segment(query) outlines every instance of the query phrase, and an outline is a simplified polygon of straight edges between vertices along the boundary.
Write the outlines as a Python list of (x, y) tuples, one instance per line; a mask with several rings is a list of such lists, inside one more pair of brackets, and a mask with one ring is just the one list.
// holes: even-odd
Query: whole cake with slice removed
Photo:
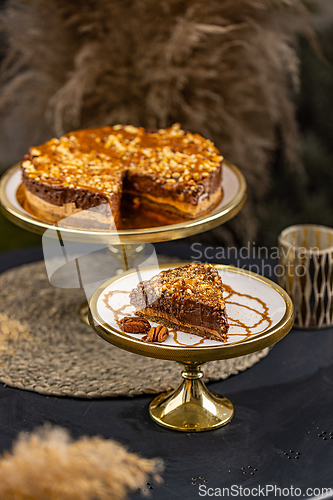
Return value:
[(223, 286), (221, 278), (217, 270), (209, 264), (195, 263), (163, 271), (149, 280), (141, 282), (131, 291), (130, 298), (131, 303), (136, 309), (136, 314), (145, 318), (182, 331), (225, 342), (227, 341), (228, 322), (223, 294)]
[(193, 219), (211, 210), (220, 202), (222, 195), (222, 164), (223, 158), (212, 142), (199, 135), (184, 131), (176, 124), (169, 128), (150, 131), (130, 125), (119, 125), (74, 131), (57, 139), (52, 139), (42, 145), (31, 148), (21, 163), (22, 176), (26, 201), (30, 210), (41, 219), (54, 222), (98, 206), (98, 210), (93, 210), (93, 218), (97, 212), (106, 219), (105, 225), (115, 223), (119, 229), (122, 209), (120, 204), (134, 204), (134, 211), (139, 205), (154, 213), (159, 213), (166, 218), (179, 217), (183, 219)]

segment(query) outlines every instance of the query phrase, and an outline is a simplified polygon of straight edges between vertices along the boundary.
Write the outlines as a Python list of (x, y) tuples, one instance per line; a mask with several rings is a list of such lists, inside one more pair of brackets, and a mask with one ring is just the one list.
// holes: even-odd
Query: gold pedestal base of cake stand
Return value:
[(210, 392), (207, 388), (202, 380), (203, 374), (200, 364), (192, 363), (186, 363), (182, 372), (183, 380), (177, 389), (163, 393), (156, 397), (151, 403), (149, 407), (149, 412), (152, 419), (160, 425), (175, 430), (189, 432), (197, 432), (215, 429), (226, 424), (232, 419), (234, 412), (232, 403), (226, 398)]

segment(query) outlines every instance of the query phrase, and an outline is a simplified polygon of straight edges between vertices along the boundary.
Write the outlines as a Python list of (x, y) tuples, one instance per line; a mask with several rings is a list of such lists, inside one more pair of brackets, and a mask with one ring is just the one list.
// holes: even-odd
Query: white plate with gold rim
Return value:
[[(250, 353), (272, 344), (281, 338), (290, 330), (293, 320), (293, 309), (291, 301), (286, 292), (273, 282), (257, 274), (230, 266), (216, 265), (225, 287), (224, 297), (230, 326), (228, 334), (228, 339), (225, 343), (209, 339), (205, 339), (196, 335), (178, 331), (171, 331), (166, 341), (160, 344), (146, 342), (143, 338), (143, 334), (131, 334), (122, 332), (119, 326), (119, 321), (125, 316), (135, 315), (135, 308), (130, 304), (129, 293), (141, 281), (148, 280), (160, 272), (162, 268), (157, 267), (141, 269), (139, 274), (134, 270), (130, 271), (108, 281), (97, 290), (90, 301), (91, 314), (94, 326), (103, 330), (107, 340), (120, 346), (148, 356), (159, 357), (164, 357), (163, 352), (160, 356), (155, 353), (156, 348), (167, 350), (171, 349), (175, 355), (175, 350), (188, 351), (192, 353), (196, 350), (202, 352), (220, 349), (227, 351), (233, 356), (246, 353), (235, 354), (235, 348), (242, 345), (241, 352), (247, 347)], [(162, 266), (164, 269), (178, 266), (174, 264)], [(212, 352), (210, 359), (220, 359), (214, 357)], [(157, 323), (151, 322), (152, 327)]]
[[(225, 160), (224, 165), (222, 186), (223, 192), (223, 197), (218, 206), (208, 213), (195, 219), (168, 225), (142, 229), (126, 229), (115, 232), (65, 227), (61, 226), (61, 231), (74, 239), (83, 240), (90, 239), (107, 240), (110, 244), (122, 241), (132, 241), (149, 242), (168, 241), (199, 233), (217, 226), (234, 217), (242, 208), (246, 200), (246, 182), (244, 177), (237, 167)], [(22, 205), (18, 200), (17, 193), (22, 181), (19, 165), (15, 165), (4, 174), (0, 182), (0, 200), (4, 213), (12, 222), (33, 232), (42, 233), (47, 229), (59, 230), (58, 226), (39, 219), (24, 209)]]

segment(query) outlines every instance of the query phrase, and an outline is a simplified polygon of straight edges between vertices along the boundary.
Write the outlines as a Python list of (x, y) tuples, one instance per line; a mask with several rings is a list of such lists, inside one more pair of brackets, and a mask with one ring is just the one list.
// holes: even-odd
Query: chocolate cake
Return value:
[(141, 282), (131, 291), (130, 298), (131, 303), (136, 309), (136, 314), (145, 318), (182, 331), (225, 342), (227, 339), (228, 323), (223, 296), (223, 287), (221, 278), (218, 272), (212, 265), (194, 263), (161, 272), (150, 280)]
[(143, 204), (155, 210), (179, 215), (188, 219), (197, 217), (213, 208), (221, 199), (222, 157), (211, 141), (181, 129), (178, 123), (171, 127), (147, 132), (142, 128), (131, 126), (116, 125), (112, 127), (78, 130), (30, 149), (21, 164), (27, 203), (35, 214), (49, 221), (54, 222), (88, 208), (105, 206), (105, 214), (111, 213), (117, 223), (122, 197), (127, 196), (134, 200), (134, 204)]

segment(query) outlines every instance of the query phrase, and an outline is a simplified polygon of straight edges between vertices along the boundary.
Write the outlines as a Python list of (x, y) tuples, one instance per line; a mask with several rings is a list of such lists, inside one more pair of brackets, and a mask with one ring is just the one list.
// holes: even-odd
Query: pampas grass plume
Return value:
[(21, 433), (11, 453), (6, 452), (0, 460), (0, 500), (122, 500), (126, 498), (128, 492), (143, 486), (151, 474), (157, 482), (161, 480), (157, 473), (161, 469), (161, 462), (156, 459), (144, 459), (135, 454), (127, 452), (125, 448), (118, 443), (98, 437), (84, 437), (73, 442), (66, 429), (47, 425), (28, 435)]
[[(13, 148), (17, 160), (34, 144), (74, 129), (123, 123), (147, 127), (164, 127), (179, 121), (183, 128), (212, 139), (221, 152), (244, 172), (249, 186), (248, 205), (233, 223), (236, 232), (244, 242), (255, 237), (257, 224), (256, 214), (271, 182), (270, 173), (271, 157), (277, 148), (282, 149), (287, 164), (301, 175), (304, 171), (300, 159), (300, 139), (292, 93), (299, 88), (299, 59), (297, 53), (297, 39), (299, 32), (311, 37), (312, 31), (309, 14), (301, 0), (186, 0), (179, 2), (172, 0), (134, 0), (128, 3), (121, 0), (90, 0), (85, 2), (57, 0), (7, 0), (0, 21), (0, 33), (9, 45), (0, 72), (0, 114), (4, 131), (15, 130), (16, 141)], [(2, 135), (0, 164), (9, 161), (9, 139)], [(219, 228), (214, 231), (220, 235), (223, 230)]]

